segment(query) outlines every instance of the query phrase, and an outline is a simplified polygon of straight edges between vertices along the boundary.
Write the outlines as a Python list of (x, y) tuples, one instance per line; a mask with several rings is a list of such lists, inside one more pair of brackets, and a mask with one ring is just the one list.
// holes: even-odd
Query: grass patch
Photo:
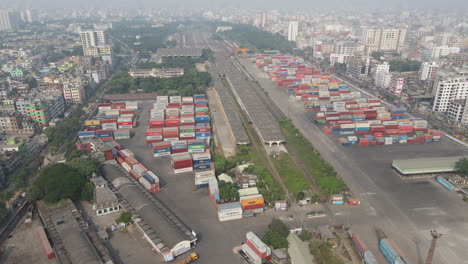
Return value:
[(323, 242), (317, 241), (313, 241), (309, 243), (310, 254), (311, 253), (314, 257), (315, 259), (317, 264), (341, 264), (343, 263), (340, 258), (336, 256), (332, 249), (330, 244)]
[(321, 193), (326, 196), (330, 196), (332, 194), (336, 194), (347, 190), (347, 188), (343, 181), (339, 179), (333, 167), (322, 159), (319, 153), (314, 149), (312, 145), (289, 120), (280, 120), (280, 126), (281, 130), (286, 139), (289, 150), (293, 152), (298, 159), (302, 161), (306, 169), (313, 177)]
[(281, 154), (274, 156), (276, 157), (271, 157), (273, 163), (284, 182), (287, 188), (296, 196), (296, 194), (304, 190), (309, 190), (309, 185), (301, 171), (296, 165), (292, 158), (291, 158), (289, 154), (285, 153), (279, 153)]

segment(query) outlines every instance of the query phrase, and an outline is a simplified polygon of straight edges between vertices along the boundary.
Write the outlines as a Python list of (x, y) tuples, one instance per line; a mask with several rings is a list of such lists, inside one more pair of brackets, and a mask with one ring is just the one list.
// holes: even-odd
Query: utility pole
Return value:
[(432, 240), (430, 248), (428, 254), (425, 264), (432, 264), (432, 262), (435, 250), (436, 244), (437, 239), (441, 237), (443, 235), (438, 232), (439, 231), (433, 230), (430, 233), (433, 239)]

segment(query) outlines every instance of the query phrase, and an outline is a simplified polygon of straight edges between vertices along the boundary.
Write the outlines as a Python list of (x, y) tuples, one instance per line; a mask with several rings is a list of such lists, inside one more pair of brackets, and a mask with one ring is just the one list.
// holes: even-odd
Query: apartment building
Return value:
[(288, 33), (287, 37), (288, 41), (296, 41), (298, 34), (298, 28), (299, 22), (297, 21), (290, 21), (288, 25)]
[(468, 74), (462, 72), (450, 71), (446, 71), (439, 73), (434, 84), (433, 91), (433, 95), (435, 96), (432, 111), (437, 112), (448, 112), (451, 102), (457, 100), (466, 100), (468, 93)]
[(30, 104), (24, 107), (25, 115), (35, 122), (41, 127), (48, 126), (50, 120), (60, 117), (64, 113), (65, 107), (65, 103), (64, 99), (62, 95), (58, 95), (56, 96), (46, 96), (40, 99), (36, 99)]
[(13, 10), (0, 10), (0, 31), (11, 31), (18, 30), (20, 26), (21, 19), (19, 13)]
[(18, 132), (22, 129), (21, 118), (22, 120), (21, 115), (17, 112), (9, 112), (11, 113), (5, 112), (0, 112), (0, 131), (6, 132), (9, 133), (20, 133)]
[(405, 78), (397, 74), (392, 74), (389, 86), (388, 85), (388, 90), (392, 93), (396, 95), (400, 95), (402, 92), (405, 79)]
[(63, 93), (63, 97), (65, 101), (66, 105), (70, 105), (73, 103), (81, 103), (85, 98), (85, 91), (84, 86), (80, 83), (65, 83), (62, 89)]
[(421, 64), (420, 71), (420, 77), (419, 79), (423, 81), (433, 81), (435, 78), (437, 74), (438, 64), (435, 62), (425, 62)]
[(373, 52), (379, 51), (384, 52), (392, 52), (401, 53), (403, 49), (404, 44), (406, 35), (406, 29), (398, 28), (391, 28), (379, 29), (365, 28), (362, 35), (361, 40), (362, 44), (366, 45), (366, 54), (369, 55)]
[(367, 77), (369, 73), (370, 63), (370, 57), (360, 55), (356, 55), (349, 58), (347, 65), (347, 73), (357, 79), (359, 79)]

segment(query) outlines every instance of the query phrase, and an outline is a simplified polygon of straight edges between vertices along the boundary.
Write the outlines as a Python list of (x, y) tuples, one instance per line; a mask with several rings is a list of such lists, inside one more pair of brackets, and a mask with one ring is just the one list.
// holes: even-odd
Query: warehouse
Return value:
[(458, 160), (464, 156), (455, 156), (453, 157), (449, 157), (427, 158), (414, 159), (398, 160), (393, 160), (392, 167), (396, 170), (403, 175), (426, 174), (444, 173), (455, 172), (455, 165)]
[[(121, 203), (122, 207), (126, 210), (134, 214), (133, 219), (143, 233), (146, 240), (164, 256), (166, 261), (170, 261), (174, 257), (190, 249), (196, 242), (197, 238), (190, 232), (186, 233), (182, 231), (180, 222), (178, 226), (174, 225), (167, 215), (170, 212), (164, 212), (155, 204), (134, 184), (115, 166), (111, 165), (104, 165), (104, 175), (107, 178), (126, 201)], [(172, 214), (171, 219), (176, 217)], [(169, 259), (167, 254), (171, 254)]]

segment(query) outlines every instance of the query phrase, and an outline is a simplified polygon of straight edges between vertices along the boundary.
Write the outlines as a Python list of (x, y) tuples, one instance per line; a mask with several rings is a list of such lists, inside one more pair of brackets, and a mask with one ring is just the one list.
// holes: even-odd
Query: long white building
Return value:
[(0, 31), (11, 31), (19, 29), (20, 23), (20, 16), (18, 12), (11, 10), (0, 10)]
[(290, 21), (288, 25), (288, 38), (286, 38), (290, 41), (296, 41), (298, 34), (298, 21)]

